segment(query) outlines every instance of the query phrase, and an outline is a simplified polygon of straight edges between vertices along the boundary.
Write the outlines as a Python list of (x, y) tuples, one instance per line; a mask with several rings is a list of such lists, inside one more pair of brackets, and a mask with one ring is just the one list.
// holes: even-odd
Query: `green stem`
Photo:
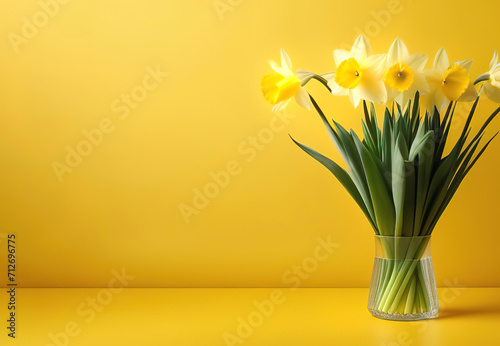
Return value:
[(425, 298), (424, 298), (426, 295), (421, 285), (420, 288), (418, 291), (419, 303), (420, 309), (420, 313), (431, 310), (427, 307), (425, 302)]
[(481, 75), (474, 81), (474, 85), (476, 85), (478, 83), (485, 81), (489, 81), (490, 77), (490, 73), (488, 72), (489, 73), (485, 73)]
[(413, 313), (414, 303), (415, 294), (416, 290), (416, 277), (414, 274), (411, 279), (411, 281), (407, 299), (404, 312), (405, 314), (409, 314)]
[(379, 293), (378, 294), (379, 298), (377, 301), (377, 307), (380, 303), (382, 298), (383, 293), (385, 292), (385, 288), (387, 287), (392, 274), (394, 270), (395, 262), (396, 261), (390, 260), (385, 260), (383, 261), (387, 263), (385, 275), (383, 283)]
[(397, 274), (399, 270), (399, 266), (396, 260), (387, 260), (394, 262), (393, 266), (389, 280), (385, 286), (384, 287), (382, 296), (379, 304), (378, 307), (379, 310), (383, 311), (383, 307), (388, 298), (388, 297), (390, 293), (390, 288), (394, 286), (394, 281), (396, 280)]
[[(400, 302), (402, 296), (406, 288), (408, 283), (412, 277), (415, 269), (418, 262), (417, 260), (412, 260), (407, 263), (406, 267), (404, 265), (398, 276), (399, 281), (396, 281), (401, 283), (393, 288), (393, 291), (396, 292), (393, 299), (392, 304), (388, 310), (389, 313), (394, 313), (398, 306)], [(390, 301), (386, 302), (386, 306), (390, 305)]]
[(382, 259), (376, 259), (380, 264), (379, 266), (382, 273), (382, 275), (379, 275), (377, 284), (376, 303), (379, 300), (381, 291), (384, 286), (385, 278), (386, 278), (388, 274), (387, 270), (388, 262)]
[(416, 281), (416, 285), (415, 300), (414, 309), (413, 313), (419, 313), (421, 312), (420, 295), (421, 287), (419, 284), (419, 280), (417, 276)]
[(315, 79), (319, 81), (321, 83), (327, 88), (329, 92), (332, 92), (331, 88), (328, 85), (328, 81), (324, 78), (318, 75), (314, 75), (311, 79)]
[(429, 298), (428, 294), (426, 294), (428, 290), (427, 289), (423, 275), (422, 265), (419, 265), (418, 268), (417, 273), (419, 280), (420, 284), (421, 282), (421, 287), (423, 295), (424, 301), (425, 310), (428, 311), (430, 310), (430, 305)]

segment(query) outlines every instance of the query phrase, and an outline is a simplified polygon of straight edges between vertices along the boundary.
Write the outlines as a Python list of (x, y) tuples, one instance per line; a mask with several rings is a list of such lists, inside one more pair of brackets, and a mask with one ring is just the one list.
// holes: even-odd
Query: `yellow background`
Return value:
[[(361, 212), (333, 176), (293, 144), (286, 134), (340, 161), (317, 115), (293, 104), (286, 110), (291, 121), (250, 160), (248, 139), (268, 127), (274, 115), (259, 91), (260, 77), (270, 72), (267, 59), (279, 60), (279, 49), (285, 47), (295, 67), (322, 73), (334, 70), (332, 50), (352, 44), (360, 29), (366, 34), (376, 52), (385, 53), (397, 35), (403, 39), (412, 53), (429, 54), (429, 68), (439, 47), (445, 46), (451, 61), (473, 58), (472, 78), (487, 70), (493, 51), (500, 48), (496, 15), (500, 9), (498, 1), (457, 3), (401, 0), (390, 6), (390, 1), (224, 1), (227, 12), (218, 13), (212, 1), (70, 1), (15, 52), (8, 33), (22, 34), (23, 17), (31, 18), (41, 10), (37, 1), (2, 2), (0, 20), (0, 132), (0, 233), (18, 233), (18, 280), (21, 287), (106, 287), (113, 269), (123, 269), (135, 276), (130, 287), (276, 287), (289, 285), (281, 279), (284, 272), (313, 254), (318, 238), (330, 238), (340, 247), (300, 284), (304, 287), (368, 287), (373, 259), (373, 233)], [(491, 271), (500, 266), (498, 225), (499, 163), (500, 144), (496, 139), (466, 179), (435, 230), (432, 250), (438, 285), (499, 286), (500, 278)], [(114, 127), (81, 163), (59, 181), (52, 166), (55, 161), (64, 164), (68, 146), (74, 149), (85, 138), (81, 131), (95, 129), (108, 117)], [(237, 173), (188, 224), (179, 209), (181, 204), (192, 205), (195, 189), (203, 190), (212, 179), (210, 172), (219, 172), (235, 161), (240, 165)], [(111, 108), (115, 101), (143, 83), (148, 67), (170, 73), (123, 121)], [(346, 98), (333, 98), (320, 86), (313, 84), (308, 88), (332, 118), (359, 132), (361, 109), (354, 110)], [(473, 125), (476, 130), (496, 106), (483, 98)], [(469, 104), (459, 107), (453, 134), (460, 133)], [(395, 9), (389, 18), (381, 16), (390, 9)], [(500, 127), (497, 119), (488, 133)]]

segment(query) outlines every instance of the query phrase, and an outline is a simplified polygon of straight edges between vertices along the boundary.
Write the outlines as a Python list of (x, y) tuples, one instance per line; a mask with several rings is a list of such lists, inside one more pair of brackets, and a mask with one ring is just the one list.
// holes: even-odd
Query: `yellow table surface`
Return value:
[[(47, 289), (23, 288), (17, 290), (16, 340), (8, 339), (5, 325), (7, 300), (6, 289), (2, 289), (1, 302), (2, 330), (1, 345), (208, 345), (385, 345), (389, 346), (406, 345), (500, 345), (500, 288), (439, 288), (441, 307), (438, 319), (416, 322), (399, 322), (380, 320), (371, 316), (366, 308), (368, 288), (328, 288), (292, 290), (288, 288), (234, 289), (144, 289), (127, 288), (113, 292), (108, 289)], [(264, 314), (258, 307), (265, 307)]]

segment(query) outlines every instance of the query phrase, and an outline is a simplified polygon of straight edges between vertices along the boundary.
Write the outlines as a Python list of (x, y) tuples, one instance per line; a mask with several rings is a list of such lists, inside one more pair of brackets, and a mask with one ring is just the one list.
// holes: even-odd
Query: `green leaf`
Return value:
[(352, 197), (361, 209), (374, 229), (378, 235), (378, 230), (369, 213), (362, 199), (360, 194), (348, 173), (342, 168), (332, 160), (321, 154), (313, 149), (306, 146), (296, 141), (290, 136), (293, 142), (299, 146), (303, 150), (308, 154), (319, 162), (329, 170), (337, 179), (344, 187), (347, 191)]
[(365, 122), (362, 119), (362, 126), (363, 130), (364, 138), (370, 150), (375, 153), (377, 152), (377, 147), (376, 149), (375, 143), (372, 138), (368, 128)]
[(383, 178), (367, 148), (361, 143), (357, 137), (353, 138), (362, 161), (366, 176), (374, 209), (377, 227), (381, 235), (390, 235), (394, 234), (395, 216), (394, 206), (390, 197), (390, 193), (388, 192)]
[(392, 121), (389, 113), (386, 108), (383, 125), (382, 144), (382, 160), (385, 164), (388, 170), (391, 170), (392, 164), (393, 147), (392, 132)]
[(364, 142), (360, 140), (356, 133), (351, 129), (351, 130), (350, 134), (353, 139), (355, 138), (364, 145), (367, 149), (372, 158), (381, 174), (384, 179), (384, 182), (386, 185), (387, 190), (390, 192), (392, 191), (391, 186), (391, 170), (387, 168), (379, 157), (378, 157), (376, 153), (372, 152)]
[[(422, 221), (424, 214), (424, 207), (430, 182), (433, 165), (435, 144), (433, 130), (427, 132), (431, 134), (424, 143), (422, 148), (418, 152), (417, 180), (416, 197), (414, 228), (414, 235), (420, 235), (421, 230), (420, 230)], [(425, 128), (425, 123), (422, 123), (421, 128)]]
[(403, 225), (402, 235), (410, 237), (414, 235), (414, 229), (415, 207), (416, 174), (416, 170), (415, 165), (413, 160), (409, 161), (405, 160), (404, 164), (405, 176), (406, 177), (405, 184), (404, 214), (403, 219), (404, 220)]
[(446, 196), (447, 190), (451, 180), (455, 174), (455, 172), (452, 168), (456, 161), (459, 153), (458, 146), (455, 146), (448, 156), (444, 159), (442, 161), (435, 172), (432, 178), (424, 208), (425, 212), (425, 219), (423, 223), (424, 226), (422, 230), (426, 233), (421, 235), (428, 235), (429, 227), (433, 220)]
[(482, 134), (489, 124), (496, 116), (500, 111), (500, 107), (499, 107), (490, 115), (476, 135), (473, 140), (473, 141), (477, 139), (478, 137), (482, 135)]
[(435, 133), (437, 135), (439, 134), (440, 124), (440, 114), (436, 106), (434, 106), (431, 118), (431, 127), (432, 129)]
[(410, 147), (411, 143), (412, 135), (411, 121), (410, 116), (411, 104), (411, 100), (409, 100), (405, 110), (403, 118), (404, 122), (406, 137), (407, 142), (407, 146)]
[[(420, 136), (417, 132), (417, 135), (414, 141), (411, 146), (408, 158), (409, 161), (413, 161), (422, 150), (430, 151), (430, 147), (429, 142), (435, 143), (434, 142), (434, 133), (431, 129), (431, 131), (428, 131), (425, 135), (421, 134)], [(432, 149), (434, 149), (434, 146), (432, 146)], [(431, 152), (434, 153), (434, 150)]]
[[(437, 170), (435, 174), (429, 190), (429, 194), (426, 198), (432, 197), (432, 204), (426, 202), (426, 213), (424, 226), (422, 230), (427, 234), (431, 233), (435, 225), (454, 194), (459, 185), (472, 166), (482, 154), (493, 138), (486, 144), (470, 166), (465, 168), (475, 151), (484, 132), (488, 125), (500, 111), (500, 106), (490, 115), (476, 135), (468, 145), (465, 150), (461, 153), (460, 152), (469, 132), (468, 127), (474, 113), (475, 107), (473, 106), (461, 136), (448, 156), (440, 162), (440, 166)], [(447, 169), (448, 174), (445, 180), (440, 183), (435, 183), (434, 180), (441, 170), (444, 174)], [(478, 105), (476, 101), (474, 105)], [(465, 161), (461, 161), (465, 158)]]
[[(393, 198), (395, 209), (395, 225), (394, 236), (401, 236), (403, 228), (404, 205), (405, 197), (405, 177), (405, 161), (401, 152), (400, 145), (397, 145), (394, 150), (394, 155), (392, 163), (392, 186)], [(398, 136), (398, 144), (400, 143)]]
[(497, 136), (499, 132), (497, 132), (484, 146), (477, 155), (472, 162), (467, 168), (465, 172), (464, 173), (464, 177), (470, 170), (477, 161), (481, 155), (482, 155), (493, 139)]
[[(465, 178), (465, 173), (467, 166), (473, 155), (480, 141), (475, 141), (474, 144), (468, 153), (461, 165), (453, 180), (447, 190), (445, 197), (443, 201), (439, 206), (439, 208), (433, 219), (424, 231), (428, 234), (431, 234), (438, 220), (444, 211), (454, 195), (463, 179)], [(490, 143), (488, 142), (485, 147)], [(493, 138), (489, 141), (491, 142)]]
[(405, 138), (400, 133), (396, 140), (397, 144), (398, 147), (401, 153), (404, 160), (408, 160), (409, 154), (407, 144)]
[(420, 95), (418, 91), (417, 91), (415, 95), (413, 107), (411, 114), (411, 122), (412, 134), (412, 138), (411, 140), (413, 141), (416, 132), (419, 127), (420, 113), (420, 103), (419, 105)]
[(373, 220), (376, 220), (376, 216), (374, 212), (367, 181), (361, 160), (355, 145), (351, 136), (341, 125), (334, 121), (333, 121), (335, 126), (337, 129), (339, 138), (345, 151), (346, 157), (347, 157), (346, 162), (352, 175), (353, 180), (359, 191), (370, 215)]
[(479, 96), (478, 96), (475, 101), (469, 113), (469, 115), (464, 126), (462, 133), (460, 137), (462, 139), (468, 131), (469, 130), (469, 126), (470, 124), (479, 100)]
[(372, 121), (373, 131), (376, 135), (375, 141), (375, 145), (377, 149), (376, 155), (381, 159), (382, 157), (382, 140), (381, 138), (382, 136), (378, 123), (375, 107), (373, 103), (371, 103), (370, 106), (370, 112)]
[(435, 157), (437, 163), (442, 157), (443, 152), (446, 144), (447, 138), (449, 131), (455, 108), (457, 102), (450, 102), (448, 107), (444, 118), (439, 130), (436, 150)]
[(345, 152), (345, 150), (340, 140), (338, 135), (332, 127), (325, 116), (321, 109), (312, 96), (309, 95), (311, 101), (316, 110), (320, 116), (321, 119), (328, 133), (336, 148), (342, 156), (345, 161), (347, 162), (349, 158), (348, 157)]
[(363, 107), (364, 111), (365, 119), (366, 124), (370, 132), (372, 139), (376, 140), (376, 134), (373, 130), (373, 125), (371, 119), (370, 114), (368, 110), (367, 105), (365, 100), (363, 100)]

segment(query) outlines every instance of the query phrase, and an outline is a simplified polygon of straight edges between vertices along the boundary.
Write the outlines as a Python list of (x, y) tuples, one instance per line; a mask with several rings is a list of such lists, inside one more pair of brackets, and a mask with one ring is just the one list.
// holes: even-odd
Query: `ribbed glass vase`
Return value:
[(403, 237), (383, 236), (375, 236), (375, 258), (369, 295), (368, 309), (373, 316), (383, 319), (408, 321), (437, 318), (439, 306), (435, 279), (430, 252), (430, 236)]

